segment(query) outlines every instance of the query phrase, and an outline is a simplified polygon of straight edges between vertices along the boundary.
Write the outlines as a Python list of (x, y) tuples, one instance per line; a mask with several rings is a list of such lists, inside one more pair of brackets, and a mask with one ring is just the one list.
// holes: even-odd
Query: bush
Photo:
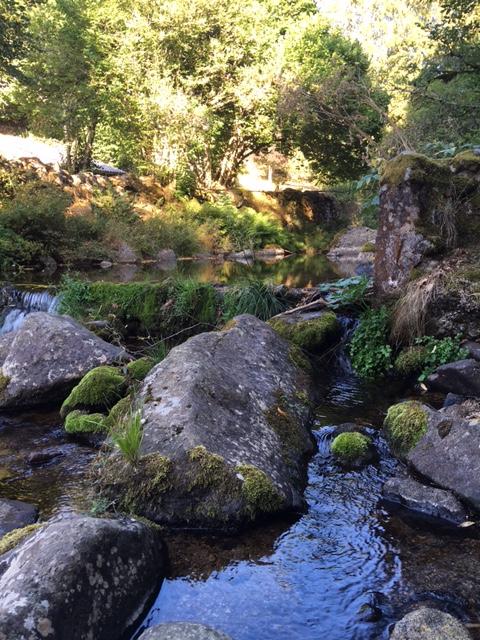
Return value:
[(426, 336), (417, 340), (417, 344), (421, 346), (426, 352), (422, 370), (418, 380), (422, 382), (426, 380), (430, 374), (434, 372), (439, 366), (466, 358), (468, 354), (468, 350), (461, 347), (461, 340), (459, 336), (453, 338), (449, 337), (441, 339), (438, 339), (431, 336)]
[(359, 323), (354, 333), (349, 346), (349, 351), (353, 367), (358, 374), (367, 379), (372, 379), (380, 377), (390, 370), (392, 365), (392, 349), (388, 343), (389, 327), (389, 314), (386, 306), (376, 310), (367, 310), (361, 315)]

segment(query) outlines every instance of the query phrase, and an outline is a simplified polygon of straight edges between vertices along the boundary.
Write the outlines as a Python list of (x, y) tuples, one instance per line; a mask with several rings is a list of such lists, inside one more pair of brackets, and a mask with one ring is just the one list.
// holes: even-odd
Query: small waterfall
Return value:
[(3, 309), (0, 313), (0, 336), (18, 329), (29, 314), (33, 312), (40, 311), (51, 313), (56, 313), (58, 306), (58, 298), (47, 291), (29, 291), (19, 290), (12, 287), (4, 287), (0, 292), (0, 304)]

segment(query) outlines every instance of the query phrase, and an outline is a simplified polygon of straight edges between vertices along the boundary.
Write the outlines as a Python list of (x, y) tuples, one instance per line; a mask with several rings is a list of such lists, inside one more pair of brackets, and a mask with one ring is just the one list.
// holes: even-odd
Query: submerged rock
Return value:
[(390, 640), (471, 640), (471, 636), (463, 624), (451, 615), (438, 610), (426, 607), (421, 607), (405, 616), (396, 624), (390, 637)]
[(32, 524), (37, 520), (38, 514), (38, 508), (31, 504), (21, 501), (5, 499), (0, 499), (0, 537), (13, 530)]
[(0, 408), (6, 408), (35, 405), (54, 402), (64, 398), (75, 384), (89, 371), (98, 366), (122, 361), (126, 356), (125, 351), (102, 340), (68, 316), (59, 316), (41, 312), (29, 314), (20, 329), (8, 337), (10, 343), (0, 373)]
[(209, 627), (201, 624), (186, 622), (179, 622), (175, 623), (164, 623), (148, 629), (140, 636), (139, 640), (231, 640), (228, 636)]
[(307, 457), (313, 450), (313, 439), (306, 427), (309, 416), (309, 384), (304, 372), (294, 364), (290, 347), (268, 324), (245, 314), (234, 319), (228, 330), (200, 334), (173, 349), (166, 358), (151, 371), (144, 381), (137, 400), (142, 416), (143, 436), (135, 465), (130, 464), (118, 451), (98, 463), (95, 469), (103, 492), (108, 499), (158, 522), (177, 526), (234, 529), (265, 514), (303, 507)]
[(399, 504), (409, 510), (420, 514), (442, 520), (452, 524), (458, 525), (467, 520), (468, 515), (466, 510), (456, 497), (451, 492), (436, 488), (424, 485), (411, 478), (392, 478), (387, 481), (383, 488), (383, 496), (387, 501)]
[(50, 637), (74, 640), (116, 640), (135, 624), (157, 591), (163, 576), (162, 544), (156, 531), (143, 523), (131, 520), (100, 519), (83, 516), (74, 516), (61, 520), (53, 521), (38, 529), (29, 537), (2, 558), (0, 568), (0, 640), (39, 640)]
[(427, 382), (428, 386), (431, 390), (438, 391), (445, 393), (452, 393), (464, 396), (480, 396), (480, 361), (473, 359), (467, 359), (443, 365), (437, 368), (435, 372), (428, 377)]

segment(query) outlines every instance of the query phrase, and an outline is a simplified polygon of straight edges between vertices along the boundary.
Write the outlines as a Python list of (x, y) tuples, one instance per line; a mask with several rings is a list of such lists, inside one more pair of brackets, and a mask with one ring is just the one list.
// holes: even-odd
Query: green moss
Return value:
[(151, 358), (147, 357), (143, 357), (127, 364), (127, 369), (130, 377), (137, 381), (143, 381), (144, 379), (152, 369), (155, 365), (155, 361)]
[(123, 427), (125, 417), (131, 412), (132, 406), (132, 400), (130, 396), (121, 399), (113, 406), (105, 420), (105, 425), (108, 430), (115, 432)]
[(6, 389), (10, 381), (10, 378), (0, 373), (0, 394)]
[(253, 518), (259, 513), (271, 513), (281, 509), (284, 501), (282, 497), (274, 485), (271, 479), (262, 471), (254, 466), (246, 464), (238, 464), (235, 470), (243, 476), (242, 494), (246, 501), (248, 510)]
[(277, 401), (270, 409), (265, 412), (266, 419), (271, 428), (276, 432), (279, 437), (282, 449), (282, 454), (286, 462), (292, 462), (292, 458), (295, 459), (298, 453), (303, 451), (305, 444), (303, 430), (298, 419), (293, 413), (286, 398), (281, 392), (277, 392)]
[(37, 523), (20, 528), (11, 531), (4, 535), (0, 540), (0, 556), (6, 553), (17, 546), (32, 534), (43, 526), (43, 524)]
[(331, 445), (331, 452), (337, 459), (343, 463), (351, 463), (365, 455), (368, 451), (371, 444), (370, 438), (358, 432), (346, 432), (336, 436)]
[(101, 414), (85, 414), (78, 410), (75, 410), (67, 415), (65, 422), (65, 431), (70, 434), (83, 433), (98, 433), (106, 430), (105, 416)]
[(428, 414), (419, 402), (413, 401), (409, 401), (389, 407), (384, 423), (384, 430), (388, 440), (394, 451), (400, 456), (404, 456), (416, 445), (427, 430), (428, 422)]
[(376, 247), (375, 243), (371, 242), (367, 242), (362, 246), (361, 251), (367, 253), (375, 253), (376, 251)]
[(451, 179), (451, 172), (448, 165), (444, 161), (435, 160), (421, 154), (402, 154), (387, 162), (384, 167), (381, 178), (383, 183), (387, 183), (391, 186), (397, 186), (406, 181), (413, 181), (428, 184), (447, 184)]
[(417, 346), (415, 347), (410, 347), (403, 350), (396, 359), (394, 364), (394, 368), (397, 373), (403, 376), (409, 377), (419, 373), (424, 368), (428, 356), (428, 352), (426, 348), (421, 346)]
[(73, 390), (63, 404), (60, 412), (63, 418), (71, 411), (75, 409), (98, 410), (108, 409), (116, 403), (122, 396), (125, 390), (126, 384), (126, 379), (118, 370), (110, 366), (102, 366), (94, 369), (87, 373), (77, 386)]
[(339, 326), (336, 316), (333, 312), (329, 311), (323, 313), (317, 318), (309, 320), (289, 323), (280, 319), (270, 321), (271, 327), (284, 338), (299, 347), (309, 350), (317, 350), (327, 345), (338, 334)]
[(222, 456), (210, 452), (203, 446), (201, 445), (194, 448), (188, 452), (189, 461), (193, 464), (191, 486), (207, 488), (218, 487), (227, 482), (230, 478), (231, 472)]
[(302, 350), (302, 349), (295, 344), (290, 344), (289, 351), (289, 358), (292, 363), (297, 367), (305, 371), (309, 372), (312, 370), (312, 366), (308, 358)]

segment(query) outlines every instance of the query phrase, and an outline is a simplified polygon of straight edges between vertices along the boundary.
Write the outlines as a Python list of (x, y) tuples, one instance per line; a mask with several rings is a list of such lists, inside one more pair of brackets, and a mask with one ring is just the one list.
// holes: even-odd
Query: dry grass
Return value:
[(393, 314), (391, 336), (394, 341), (411, 344), (415, 341), (415, 339), (424, 335), (428, 312), (429, 308), (443, 289), (445, 285), (446, 273), (440, 269), (408, 284), (405, 294), (396, 304)]

